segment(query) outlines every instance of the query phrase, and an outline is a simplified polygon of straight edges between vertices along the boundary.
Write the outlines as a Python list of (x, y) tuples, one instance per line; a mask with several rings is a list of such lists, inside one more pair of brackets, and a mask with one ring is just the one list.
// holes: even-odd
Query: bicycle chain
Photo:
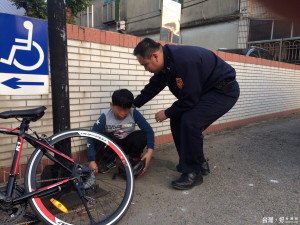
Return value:
[[(14, 225), (27, 225), (32, 223), (39, 222), (39, 220), (28, 220), (30, 221), (22, 222), (23, 223), (11, 224)], [(80, 207), (82, 208), (75, 209), (68, 212), (70, 214), (74, 212), (78, 212), (82, 210), (86, 210), (85, 209), (84, 207)]]
[(30, 221), (30, 220), (25, 222), (14, 224), (11, 225), (27, 225), (32, 223), (39, 222), (39, 220), (32, 220)]
[[(28, 220), (28, 221), (15, 224), (11, 224), (14, 225), (27, 225), (32, 223), (39, 222), (39, 220)], [(67, 179), (69, 177), (64, 177), (66, 178), (59, 178), (53, 179), (43, 180), (43, 182), (55, 181)], [(71, 213), (76, 212), (84, 209), (86, 208), (83, 207), (69, 211), (69, 213)], [(53, 194), (46, 195), (48, 196), (55, 195), (55, 193), (51, 193)], [(41, 181), (38, 182), (42, 183)]]
[[(62, 177), (54, 179), (50, 179), (39, 181), (36, 182), (40, 183), (54, 181), (64, 180), (69, 178), (70, 177), (65, 177), (61, 178)], [(11, 225), (27, 225), (32, 223), (39, 222), (39, 220), (29, 220), (27, 221), (14, 224)], [(83, 209), (85, 208), (79, 208), (81, 209), (77, 209), (69, 211), (69, 213), (70, 213), (82, 210)], [(46, 195), (48, 196), (55, 195), (55, 193), (50, 193), (52, 194)]]
[[(37, 222), (39, 222), (39, 220), (32, 220), (28, 219), (28, 220), (24, 222), (20, 222), (15, 224), (10, 224), (13, 225), (26, 225), (31, 224)], [(50, 179), (41, 181), (37, 181), (41, 183), (44, 182), (54, 181), (63, 180), (67, 178), (67, 177), (66, 178), (62, 178)], [(53, 195), (56, 193), (52, 193), (47, 196), (49, 196)]]

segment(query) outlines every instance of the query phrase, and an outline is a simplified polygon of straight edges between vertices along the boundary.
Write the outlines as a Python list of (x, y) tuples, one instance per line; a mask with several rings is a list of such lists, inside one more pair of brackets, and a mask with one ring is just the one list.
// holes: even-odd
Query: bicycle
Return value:
[[(30, 128), (29, 124), (42, 118), (47, 107), (41, 107), (25, 110), (7, 111), (0, 113), (0, 119), (16, 118), (22, 124), (16, 129), (0, 127), (0, 133), (7, 135), (12, 135), (17, 136), (17, 142), (13, 159), (11, 170), (8, 181), (4, 186), (0, 187), (0, 224), (5, 225), (20, 222), (23, 217), (27, 215), (26, 208), (28, 201), (35, 215), (45, 224), (57, 224), (61, 225), (78, 224), (114, 224), (122, 218), (128, 209), (132, 200), (134, 189), (134, 178), (131, 166), (123, 151), (112, 141), (104, 135), (90, 131), (77, 129), (69, 130), (60, 132), (50, 137), (43, 135), (39, 136), (37, 132)], [(79, 157), (86, 148), (89, 139), (99, 143), (106, 145), (106, 149), (115, 154), (117, 167), (104, 174), (99, 173), (95, 175), (86, 165), (87, 161)], [(18, 184), (17, 173), (24, 140), (36, 149), (31, 155), (27, 165), (23, 185)], [(118, 167), (126, 171), (121, 178), (115, 177), (118, 172)], [(68, 149), (72, 150), (67, 154), (63, 153)], [(28, 133), (29, 129), (36, 137)]]

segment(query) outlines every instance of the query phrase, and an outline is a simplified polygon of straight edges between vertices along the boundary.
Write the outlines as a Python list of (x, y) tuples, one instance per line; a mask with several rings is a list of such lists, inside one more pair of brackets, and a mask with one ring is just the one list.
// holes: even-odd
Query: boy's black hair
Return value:
[(112, 104), (116, 106), (119, 106), (123, 108), (131, 108), (134, 100), (134, 96), (133, 95), (129, 90), (125, 89), (115, 90), (112, 96)]
[(137, 44), (137, 45), (134, 50), (133, 55), (135, 56), (139, 55), (144, 58), (150, 58), (152, 54), (153, 53), (157, 51), (162, 47), (160, 43), (156, 42), (153, 40), (149, 38), (146, 38)]

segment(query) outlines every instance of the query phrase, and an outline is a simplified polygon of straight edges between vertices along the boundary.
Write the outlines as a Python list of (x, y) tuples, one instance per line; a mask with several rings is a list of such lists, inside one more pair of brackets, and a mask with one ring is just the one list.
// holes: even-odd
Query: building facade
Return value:
[[(300, 26), (296, 26), (293, 22), (279, 16), (266, 9), (255, 0), (177, 0), (181, 5), (180, 32), (179, 44), (200, 46), (214, 50), (221, 48), (246, 48), (250, 46), (255, 46), (267, 49), (274, 56), (275, 60), (296, 64), (300, 64)], [(141, 0), (137, 1), (131, 0), (91, 0), (91, 5), (86, 11), (81, 13), (76, 23), (82, 26), (122, 33), (143, 37), (148, 37), (161, 41), (162, 13), (163, 0)]]

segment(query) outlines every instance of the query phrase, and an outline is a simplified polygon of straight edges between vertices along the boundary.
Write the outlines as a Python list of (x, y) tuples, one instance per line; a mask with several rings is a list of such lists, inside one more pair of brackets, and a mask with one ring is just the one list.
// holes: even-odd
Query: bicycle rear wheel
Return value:
[[(124, 153), (113, 141), (102, 135), (94, 132), (82, 130), (71, 130), (58, 133), (49, 138), (49, 144), (59, 150), (64, 151), (67, 149), (66, 145), (71, 145), (71, 160), (67, 160), (61, 156), (53, 153), (45, 147), (38, 147), (31, 156), (27, 166), (25, 178), (25, 188), (27, 192), (31, 192), (35, 190), (46, 189), (56, 184), (61, 183), (56, 187), (57, 191), (50, 193), (37, 195), (29, 200), (30, 205), (39, 218), (46, 224), (76, 224), (80, 225), (89, 224), (114, 224), (121, 219), (129, 207), (133, 196), (134, 186), (134, 180), (132, 170), (129, 162)], [(109, 155), (114, 157), (114, 162), (116, 166), (105, 173), (99, 173), (94, 176), (92, 172), (87, 168), (88, 163), (86, 153), (87, 146), (92, 140), (96, 145), (99, 144), (105, 145), (105, 151), (100, 153), (104, 155), (109, 151)], [(125, 167), (125, 174), (119, 175), (118, 167)], [(74, 174), (82, 174), (79, 179), (74, 179)], [(68, 213), (64, 212), (64, 206), (68, 211)], [(80, 197), (81, 191), (84, 202)], [(86, 200), (87, 206), (83, 205)], [(54, 161), (57, 159), (60, 163)]]

